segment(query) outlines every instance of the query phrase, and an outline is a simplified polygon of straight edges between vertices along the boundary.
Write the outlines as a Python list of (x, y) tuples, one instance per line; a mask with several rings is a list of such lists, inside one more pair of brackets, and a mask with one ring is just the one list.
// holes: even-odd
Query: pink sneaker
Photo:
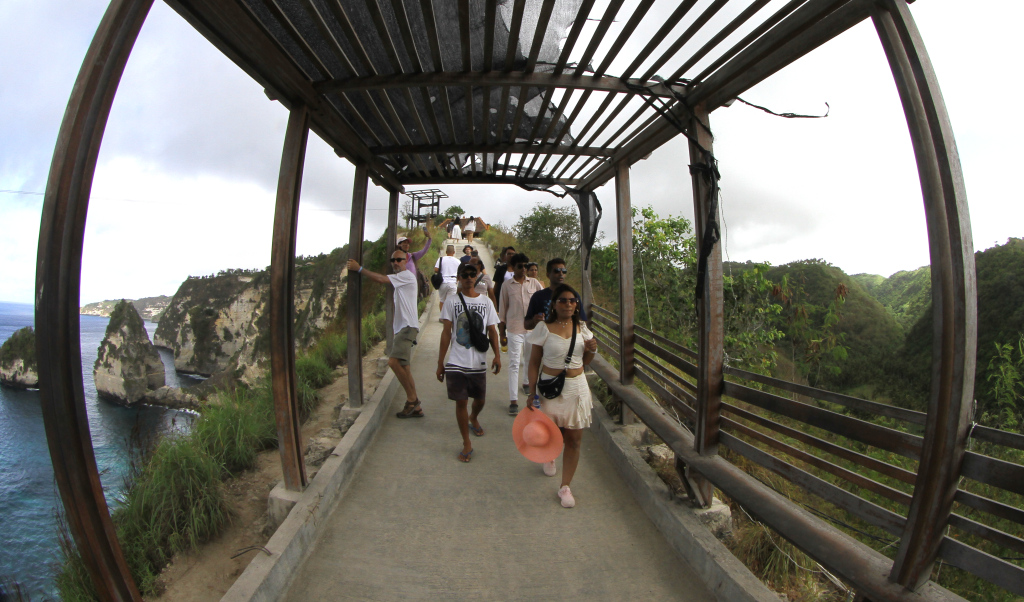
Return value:
[(554, 460), (543, 464), (543, 473), (547, 476), (551, 477), (556, 475), (557, 471), (556, 465)]
[(575, 506), (575, 501), (573, 496), (568, 485), (563, 485), (558, 491), (558, 495), (561, 501), (561, 505), (566, 508), (571, 508)]

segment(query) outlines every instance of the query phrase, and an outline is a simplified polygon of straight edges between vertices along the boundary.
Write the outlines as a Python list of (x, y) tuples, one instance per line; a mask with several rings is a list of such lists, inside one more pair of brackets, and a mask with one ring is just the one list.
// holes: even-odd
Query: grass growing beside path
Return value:
[[(134, 442), (121, 503), (113, 510), (112, 519), (132, 576), (144, 596), (159, 596), (158, 575), (175, 553), (195, 550), (201, 544), (219, 533), (231, 519), (223, 492), (222, 481), (254, 467), (259, 453), (278, 446), (271, 384), (268, 376), (254, 388), (240, 386), (231, 391), (218, 391), (204, 407), (188, 435), (166, 437), (154, 442)], [(316, 390), (334, 381), (333, 369), (347, 361), (347, 335), (329, 332), (312, 348), (296, 358), (299, 405), (304, 420), (320, 402)], [(62, 561), (56, 577), (56, 586), (61, 599), (70, 602), (99, 600), (62, 516), (57, 518)], [(384, 316), (382, 311), (363, 318), (363, 353), (384, 338)]]

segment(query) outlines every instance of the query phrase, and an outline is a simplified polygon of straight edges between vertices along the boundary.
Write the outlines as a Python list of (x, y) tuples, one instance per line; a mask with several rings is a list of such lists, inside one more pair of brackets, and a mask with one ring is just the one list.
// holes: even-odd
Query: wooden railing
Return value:
[[(891, 550), (903, 535), (922, 451), (923, 413), (810, 387), (726, 366), (719, 439), (721, 445), (748, 461), (765, 468), (879, 531), (868, 535), (873, 539), (893, 536)], [(968, 450), (960, 470), (961, 482), (953, 498), (958, 505), (948, 518), (948, 530), (937, 552), (943, 562), (969, 572), (1018, 595), (1024, 595), (1024, 568), (1009, 561), (1024, 558), (1024, 466)], [(635, 325), (635, 376), (677, 420), (664, 420), (666, 412), (647, 407), (635, 388), (621, 385), (610, 363), (594, 367), (616, 395), (664, 441), (693, 441), (689, 429), (696, 419), (697, 353), (646, 329)], [(618, 316), (598, 306), (591, 306), (591, 324), (603, 355), (618, 360), (619, 338)], [(839, 554), (831, 562), (815, 552), (815, 541), (801, 541), (791, 528), (806, 517), (798, 516), (767, 523), (829, 569), (848, 576), (853, 572)], [(719, 464), (694, 456), (688, 460), (702, 465), (701, 476), (741, 503), (738, 486), (728, 486), (737, 476)], [(971, 441), (1024, 451), (1023, 435), (975, 425), (970, 433)], [(1016, 506), (963, 489), (965, 478), (1009, 493)], [(989, 552), (960, 540), (965, 535), (991, 544)], [(784, 497), (761, 497), (754, 498), (758, 503), (794, 504)], [(849, 548), (846, 554), (865, 554), (864, 550), (839, 541), (831, 543)], [(764, 516), (764, 508), (749, 508), (753, 514)], [(872, 589), (866, 584), (852, 583), (860, 591)], [(878, 417), (872, 422), (850, 414)], [(674, 446), (677, 456), (691, 452)]]

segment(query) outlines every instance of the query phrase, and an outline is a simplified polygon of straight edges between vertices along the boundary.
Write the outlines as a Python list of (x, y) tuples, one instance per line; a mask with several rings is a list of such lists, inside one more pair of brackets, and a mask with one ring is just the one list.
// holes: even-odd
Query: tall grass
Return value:
[(0, 602), (27, 602), (31, 599), (27, 592), (23, 591), (20, 583), (13, 579), (7, 578), (0, 578)]
[(272, 395), (268, 384), (251, 390), (238, 388), (233, 392), (220, 392), (215, 401), (206, 408), (201, 419), (194, 425), (191, 437), (219, 463), (227, 473), (233, 474), (255, 467), (257, 454), (276, 445), (276, 428)]

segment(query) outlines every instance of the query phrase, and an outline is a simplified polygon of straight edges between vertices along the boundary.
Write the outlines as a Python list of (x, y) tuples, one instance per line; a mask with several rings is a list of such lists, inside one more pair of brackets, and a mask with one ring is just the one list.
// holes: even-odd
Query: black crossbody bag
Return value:
[(567, 370), (570, 364), (573, 354), (576, 337), (577, 324), (575, 320), (573, 322), (573, 330), (568, 353), (565, 359), (565, 366), (559, 374), (548, 380), (539, 380), (537, 384), (538, 391), (547, 399), (553, 399), (561, 395), (567, 375)]

